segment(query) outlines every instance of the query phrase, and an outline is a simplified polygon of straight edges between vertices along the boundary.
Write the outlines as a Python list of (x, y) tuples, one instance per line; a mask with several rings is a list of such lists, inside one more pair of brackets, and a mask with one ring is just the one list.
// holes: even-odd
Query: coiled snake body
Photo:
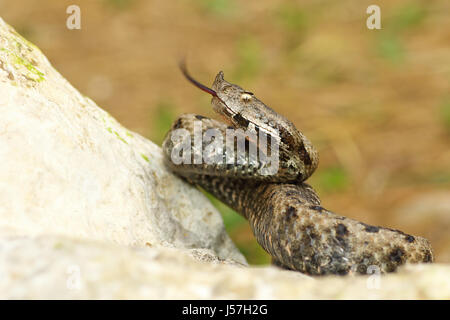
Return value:
[[(247, 219), (258, 242), (272, 257), (275, 265), (313, 275), (391, 272), (404, 263), (433, 262), (433, 253), (429, 242), (421, 237), (409, 235), (397, 230), (369, 225), (336, 214), (322, 207), (319, 198), (313, 189), (304, 182), (314, 171), (318, 164), (317, 152), (309, 141), (289, 120), (278, 114), (255, 97), (252, 93), (224, 80), (223, 71), (217, 75), (211, 89), (195, 81), (182, 66), (183, 74), (199, 88), (211, 94), (213, 107), (225, 120), (227, 124), (201, 116), (192, 114), (184, 114), (174, 122), (163, 143), (163, 147), (166, 163), (174, 172), (193, 184), (203, 188), (241, 214)], [(260, 142), (245, 137), (244, 162), (231, 164), (226, 161), (227, 155), (231, 150), (226, 148), (215, 150), (223, 161), (205, 163), (194, 159), (205, 155), (204, 142), (196, 146), (194, 134), (196, 122), (201, 124), (202, 133), (212, 129), (217, 130), (224, 138), (231, 128), (267, 133), (270, 139), (277, 140), (279, 164), (276, 174), (261, 174), (261, 160), (249, 161), (249, 151), (251, 145), (261, 148)], [(187, 141), (174, 139), (174, 133), (178, 130), (182, 130), (189, 135), (187, 140), (191, 149), (188, 163), (174, 163), (173, 156), (180, 151), (179, 145)]]

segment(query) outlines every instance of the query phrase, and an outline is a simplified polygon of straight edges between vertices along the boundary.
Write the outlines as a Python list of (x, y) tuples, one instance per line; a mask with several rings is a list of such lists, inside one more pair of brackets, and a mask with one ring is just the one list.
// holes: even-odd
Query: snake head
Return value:
[[(221, 70), (217, 75), (212, 85), (212, 89), (215, 93), (212, 99), (212, 103), (214, 110), (225, 117), (234, 127), (247, 129), (251, 127), (257, 131), (267, 134), (279, 141), (280, 148), (286, 148), (287, 159), (286, 166), (294, 172), (300, 171), (300, 180), (304, 180), (312, 174), (318, 165), (318, 155), (316, 150), (308, 139), (300, 132), (296, 128), (291, 121), (276, 112), (261, 101), (252, 93), (235, 84), (228, 82), (224, 79), (224, 74)], [(302, 162), (302, 166), (297, 165)]]
[[(261, 101), (252, 93), (235, 84), (230, 83), (224, 79), (224, 74), (221, 70), (216, 76), (211, 88), (207, 87), (191, 77), (186, 68), (184, 62), (181, 62), (180, 68), (186, 78), (198, 88), (212, 95), (212, 103), (213, 109), (235, 128), (250, 129), (269, 135), (279, 143), (280, 147), (280, 152), (286, 155), (286, 167), (293, 172), (298, 172), (301, 182), (311, 175), (317, 166), (318, 162), (318, 157), (317, 152), (308, 139), (300, 132), (295, 127), (290, 121), (266, 105)], [(303, 163), (300, 167), (296, 163)]]
[(212, 101), (213, 109), (218, 113), (223, 116), (226, 121), (237, 128), (247, 128), (250, 124), (256, 129), (260, 129), (272, 135), (276, 129), (277, 125), (284, 121), (289, 121), (279, 115), (255, 97), (253, 93), (246, 91), (238, 85), (230, 83), (225, 80), (223, 71), (219, 72), (216, 77), (211, 88), (207, 87), (196, 80), (191, 76), (187, 70), (184, 59), (178, 64), (184, 76), (193, 84), (200, 89), (212, 95)]
[[(247, 92), (239, 86), (226, 81), (224, 78), (224, 74), (221, 70), (216, 76), (211, 89), (215, 91), (217, 96), (212, 98), (212, 104), (215, 111), (226, 116), (230, 114), (234, 116), (235, 115), (241, 113), (246, 103), (250, 101), (253, 97), (253, 93)], [(242, 102), (241, 101), (241, 96), (243, 97)]]
[(263, 131), (272, 136), (277, 135), (276, 131), (279, 130), (279, 125), (284, 126), (285, 123), (291, 123), (289, 121), (275, 112), (261, 101), (251, 92), (244, 89), (238, 85), (230, 83), (224, 79), (224, 74), (221, 70), (217, 75), (212, 85), (212, 89), (216, 94), (212, 99), (212, 105), (215, 111), (225, 117), (234, 127), (247, 129), (250, 126)]

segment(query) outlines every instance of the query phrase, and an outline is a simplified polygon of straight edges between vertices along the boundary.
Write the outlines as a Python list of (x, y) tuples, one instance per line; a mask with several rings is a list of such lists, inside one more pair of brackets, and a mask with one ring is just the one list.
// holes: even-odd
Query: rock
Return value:
[(87, 97), (83, 96), (55, 71), (40, 50), (21, 37), (9, 26), (0, 19), (0, 172), (0, 227), (6, 227), (19, 235), (61, 235), (68, 237), (105, 241), (127, 246), (166, 246), (180, 248), (200, 248), (211, 249), (220, 259), (232, 259), (245, 265), (245, 260), (227, 235), (220, 215), (201, 193), (166, 170), (162, 162), (162, 153), (159, 147), (137, 134), (129, 131)]
[(396, 274), (383, 275), (312, 278), (301, 274), (272, 267), (247, 267), (245, 260), (226, 234), (221, 217), (202, 194), (167, 171), (162, 163), (162, 153), (159, 147), (135, 133), (130, 132), (88, 98), (83, 96), (53, 69), (39, 49), (22, 38), (0, 18), (0, 299), (302, 299), (378, 298), (387, 299), (450, 299), (450, 265), (433, 264), (404, 266)]
[[(100, 242), (76, 240), (59, 237), (42, 236), (34, 238), (3, 235), (0, 239), (0, 299), (22, 298), (31, 299), (288, 299), (450, 299), (450, 266), (437, 264), (411, 265), (400, 268), (399, 273), (382, 276), (331, 277), (311, 278), (296, 272), (280, 270), (274, 267), (259, 268), (238, 266), (232, 261), (221, 262), (204, 249), (130, 248)], [(204, 262), (199, 261), (191, 256), (200, 255), (206, 258)]]

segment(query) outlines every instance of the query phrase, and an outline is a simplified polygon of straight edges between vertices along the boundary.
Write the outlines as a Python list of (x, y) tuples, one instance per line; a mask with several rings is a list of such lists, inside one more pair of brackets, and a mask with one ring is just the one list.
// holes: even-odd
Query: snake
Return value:
[[(335, 213), (323, 207), (318, 195), (310, 185), (305, 182), (317, 168), (319, 161), (318, 152), (309, 140), (285, 117), (276, 112), (257, 98), (255, 94), (225, 80), (223, 70), (217, 74), (210, 88), (193, 79), (187, 70), (185, 63), (180, 63), (180, 68), (184, 76), (194, 85), (212, 96), (211, 103), (214, 111), (221, 117), (221, 121), (196, 114), (183, 114), (174, 121), (164, 139), (162, 146), (165, 165), (174, 173), (189, 183), (207, 191), (240, 214), (247, 220), (256, 240), (271, 257), (274, 266), (311, 275), (350, 275), (395, 272), (399, 266), (409, 263), (429, 263), (434, 261), (433, 250), (428, 240), (419, 236), (414, 236), (395, 229), (367, 224)], [(268, 158), (272, 153), (277, 155), (277, 170), (268, 170)], [(234, 134), (231, 145), (223, 147), (226, 135)], [(266, 135), (267, 139), (255, 139), (249, 132)], [(244, 148), (238, 149), (238, 138), (242, 138)], [(257, 150), (256, 157), (249, 151)]]

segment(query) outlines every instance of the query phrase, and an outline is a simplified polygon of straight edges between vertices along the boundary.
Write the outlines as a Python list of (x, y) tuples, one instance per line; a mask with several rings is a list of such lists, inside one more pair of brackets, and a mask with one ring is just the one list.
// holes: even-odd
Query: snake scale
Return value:
[[(319, 197), (311, 187), (304, 182), (318, 166), (318, 154), (311, 143), (290, 121), (267, 106), (252, 93), (224, 80), (224, 72), (219, 72), (210, 88), (199, 83), (189, 75), (182, 63), (180, 67), (185, 77), (196, 86), (212, 95), (212, 107), (224, 119), (226, 123), (194, 114), (185, 114), (175, 120), (163, 143), (163, 148), (165, 163), (170, 169), (190, 183), (203, 188), (246, 218), (258, 242), (272, 257), (274, 265), (312, 275), (345, 274), (367, 274), (376, 271), (383, 273), (395, 271), (403, 263), (433, 262), (433, 252), (428, 240), (393, 229), (369, 225), (334, 213), (321, 206)], [(277, 141), (279, 164), (276, 174), (262, 174), (259, 170), (263, 166), (259, 160), (249, 161), (250, 146), (261, 148), (260, 142), (245, 136), (245, 150), (241, 150), (244, 162), (227, 163), (227, 156), (232, 150), (225, 148), (214, 150), (222, 161), (207, 163), (194, 160), (204, 154), (204, 144), (203, 139), (199, 146), (194, 143), (195, 123), (201, 124), (202, 134), (209, 129), (217, 130), (224, 136), (232, 129), (252, 130), (267, 133), (269, 140)], [(174, 139), (174, 132), (181, 129), (189, 135), (188, 141), (191, 152), (187, 163), (174, 163), (173, 157), (179, 150), (180, 141)]]

